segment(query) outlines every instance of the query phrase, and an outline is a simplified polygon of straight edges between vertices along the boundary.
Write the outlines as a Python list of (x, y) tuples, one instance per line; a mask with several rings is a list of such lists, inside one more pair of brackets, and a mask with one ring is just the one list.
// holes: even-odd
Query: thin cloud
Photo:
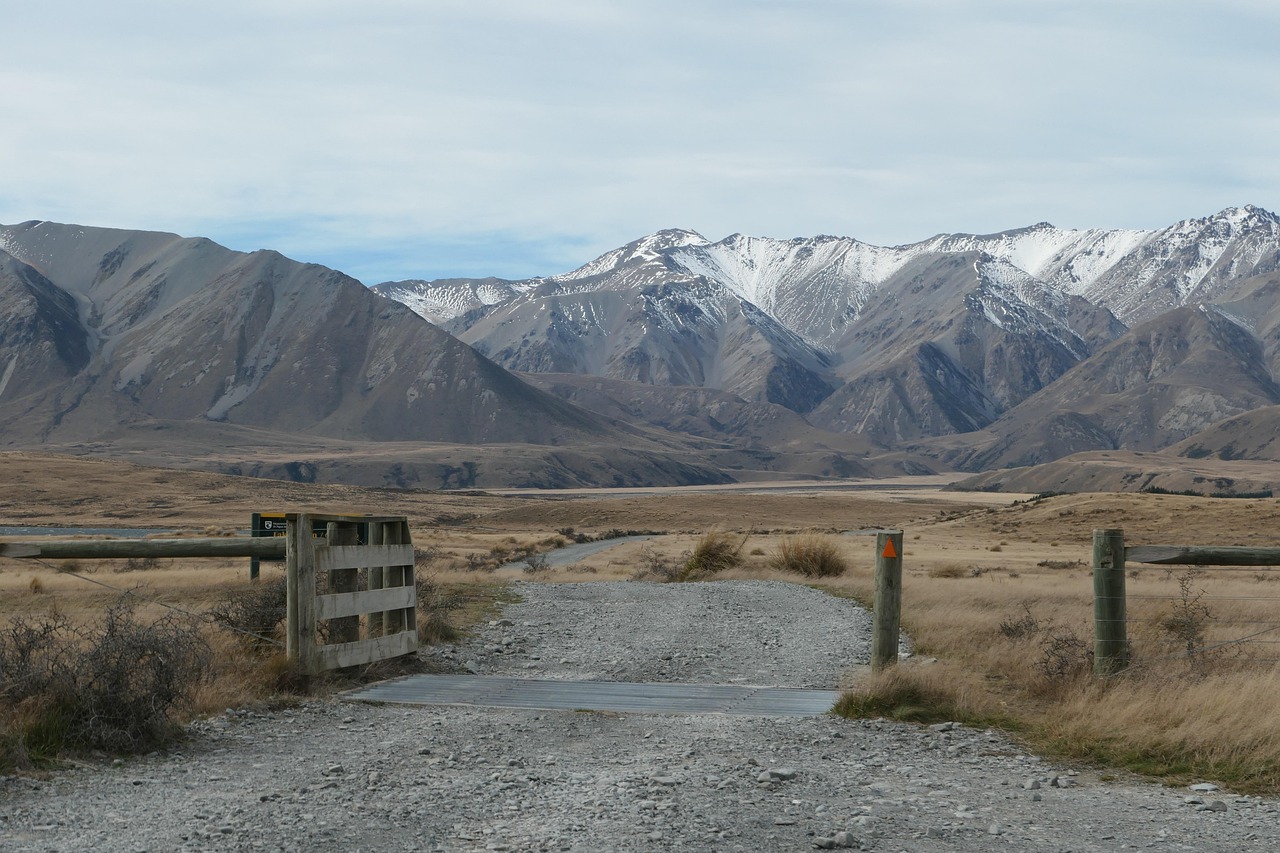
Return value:
[(222, 3), (206, 6), (50, 1), (15, 10), (0, 67), (0, 104), (14, 120), (0, 134), (0, 222), (38, 218), (206, 235), (239, 248), (268, 247), (344, 269), (369, 283), (386, 278), (552, 274), (657, 228), (682, 224), (715, 239), (734, 232), (787, 236), (832, 232), (880, 243), (912, 242), (946, 230), (991, 231), (1047, 219), (1066, 226), (1154, 227), (1242, 202), (1280, 207), (1280, 180), (1270, 148), (1280, 104), (1280, 70), (1271, 40), (1280, 12), (1263, 2), (906, 2), (899, 4), (766, 0), (523, 2), (517, 0)]

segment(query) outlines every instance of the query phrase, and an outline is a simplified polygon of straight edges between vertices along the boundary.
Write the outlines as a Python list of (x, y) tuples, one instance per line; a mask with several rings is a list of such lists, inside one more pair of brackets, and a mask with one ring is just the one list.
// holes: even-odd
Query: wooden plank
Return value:
[(352, 642), (322, 646), (316, 651), (321, 666), (325, 669), (333, 669), (366, 664), (415, 652), (418, 647), (416, 630)]
[(0, 545), (0, 556), (24, 557), (35, 556), (50, 559), (117, 559), (140, 558), (231, 557), (283, 558), (286, 553), (285, 537), (237, 537), (170, 539), (62, 539), (42, 537), (36, 540), (11, 541)]
[(1239, 566), (1267, 566), (1280, 565), (1280, 548), (1261, 548), (1237, 546), (1194, 546), (1172, 545), (1127, 546), (1124, 557), (1127, 562), (1154, 564)]
[(333, 619), (412, 606), (417, 592), (413, 587), (402, 586), (363, 591), (334, 593), (317, 596), (317, 619)]
[[(393, 516), (350, 514), (308, 514), (313, 522), (355, 524), (360, 525), (387, 522), (402, 521), (406, 520), (407, 516)], [(291, 517), (297, 517), (298, 514), (286, 514), (286, 518)]]
[[(384, 612), (382, 620), (383, 632), (393, 634), (416, 627), (416, 595), (404, 609), (394, 609)], [(407, 564), (389, 566), (384, 569), (384, 584), (391, 586), (406, 586), (414, 589), (413, 570), (414, 561), (411, 557)], [(406, 521), (402, 520), (387, 525), (384, 534), (384, 542), (397, 544), (408, 549), (412, 555), (411, 539)]]
[[(383, 612), (373, 612), (368, 615), (366, 622), (368, 637), (377, 637), (385, 634)], [(386, 570), (384, 566), (369, 566), (367, 588), (371, 590), (382, 590), (385, 586), (385, 574)], [(380, 546), (386, 544), (385, 534), (386, 524), (382, 523), (369, 524), (369, 545)]]
[(382, 544), (384, 545), (333, 545), (317, 552), (317, 571), (338, 571), (376, 566), (390, 566), (406, 564), (412, 564), (414, 558), (412, 545)]

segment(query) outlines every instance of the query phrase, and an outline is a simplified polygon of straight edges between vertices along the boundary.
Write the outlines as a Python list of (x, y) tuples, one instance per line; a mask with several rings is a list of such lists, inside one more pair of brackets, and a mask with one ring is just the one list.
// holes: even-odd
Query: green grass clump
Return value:
[(864, 684), (843, 694), (833, 709), (836, 715), (856, 719), (885, 718), (904, 722), (933, 723), (954, 721), (975, 723), (980, 717), (966, 707), (960, 695), (941, 673), (922, 667), (892, 666), (874, 675)]

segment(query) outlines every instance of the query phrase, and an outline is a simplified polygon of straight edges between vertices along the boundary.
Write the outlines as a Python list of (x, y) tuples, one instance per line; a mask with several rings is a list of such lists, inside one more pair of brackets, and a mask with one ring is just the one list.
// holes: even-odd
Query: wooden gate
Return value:
[[(406, 518), (289, 513), (287, 520), (288, 655), (308, 672), (365, 664), (414, 652), (418, 647), (413, 549)], [(327, 535), (321, 540), (312, 535), (312, 522), (324, 523)], [(360, 531), (368, 530), (368, 542), (360, 542)]]

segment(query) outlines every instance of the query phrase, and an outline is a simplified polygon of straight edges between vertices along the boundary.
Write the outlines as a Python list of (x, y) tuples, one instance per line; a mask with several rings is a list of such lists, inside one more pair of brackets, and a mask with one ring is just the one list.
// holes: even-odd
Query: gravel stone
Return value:
[[(1108, 781), (1030, 756), (1000, 733), (959, 726), (943, 731), (882, 720), (633, 714), (355, 704), (335, 698), (262, 714), (226, 714), (190, 725), (190, 740), (168, 753), (75, 766), (40, 780), (0, 777), (0, 851), (481, 851), (791, 851), (840, 848), (921, 853), (1011, 851), (1098, 853), (1125, 848), (1229, 853), (1280, 849), (1280, 802), (1238, 796), (1188, 808), (1183, 792), (1129, 781)], [(518, 675), (532, 654), (544, 664), (539, 677), (724, 683), (837, 688), (850, 667), (867, 662), (870, 617), (853, 603), (789, 583), (726, 581), (702, 584), (593, 583), (569, 585), (517, 584), (518, 602), (451, 654), (423, 651), (432, 661), (472, 661), (484, 672)], [(1060, 784), (1029, 793), (1022, 781), (1056, 779)]]

